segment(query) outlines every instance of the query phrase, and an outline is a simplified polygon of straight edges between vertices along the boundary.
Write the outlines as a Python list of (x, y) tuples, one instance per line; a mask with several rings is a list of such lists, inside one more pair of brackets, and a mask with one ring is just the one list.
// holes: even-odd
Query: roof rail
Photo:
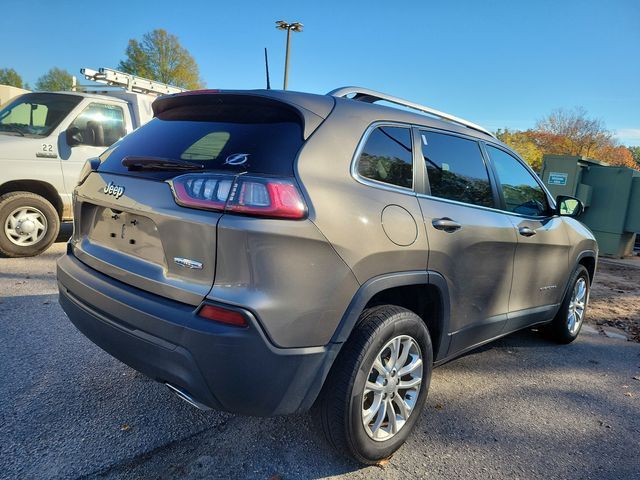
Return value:
[[(108, 68), (101, 68), (97, 71), (89, 68), (81, 68), (81, 74), (88, 80), (114, 87), (119, 87), (131, 92), (147, 94), (159, 94), (157, 95), (179, 93), (185, 91), (185, 89), (166, 84)], [(85, 89), (88, 86), (78, 86)]]
[(495, 135), (486, 129), (476, 124), (444, 112), (390, 95), (361, 87), (348, 86), (335, 89), (327, 94), (337, 97), (345, 97), (354, 94), (353, 100), (362, 101), (368, 103), (374, 103), (378, 101), (385, 101), (419, 111), (428, 114), (437, 118), (451, 122), (479, 131), (495, 138)]

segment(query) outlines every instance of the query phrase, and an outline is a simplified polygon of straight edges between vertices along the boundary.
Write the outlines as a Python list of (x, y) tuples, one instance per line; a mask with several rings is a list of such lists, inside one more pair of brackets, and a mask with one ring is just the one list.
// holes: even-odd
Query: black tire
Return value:
[[(588, 301), (590, 288), (590, 281), (587, 269), (583, 265), (578, 265), (571, 277), (568, 284), (568, 288), (560, 308), (553, 320), (546, 327), (544, 331), (547, 337), (556, 342), (563, 344), (568, 344), (575, 340), (579, 334), (587, 312)], [(575, 287), (582, 279), (586, 288), (583, 313), (577, 329), (572, 332), (568, 320), (572, 297)]]
[[(22, 257), (35, 256), (46, 250), (55, 240), (59, 234), (60, 226), (60, 220), (58, 213), (54, 207), (48, 200), (41, 196), (33, 193), (20, 191), (8, 193), (0, 197), (0, 255), (8, 257)], [(46, 221), (44, 232), (41, 237), (33, 244), (21, 246), (12, 242), (5, 231), (5, 227), (10, 216), (16, 209), (25, 207), (35, 209), (42, 213)]]
[[(319, 425), (330, 444), (339, 452), (364, 464), (375, 464), (390, 457), (406, 440), (421, 415), (426, 399), (430, 381), (433, 361), (432, 346), (429, 333), (423, 321), (414, 313), (398, 306), (384, 305), (365, 310), (362, 314), (357, 325), (339, 354), (312, 411), (313, 418)], [(401, 335), (411, 336), (419, 346), (422, 357), (422, 380), (414, 406), (405, 423), (392, 438), (381, 441), (373, 440), (366, 431), (362, 419), (364, 387), (376, 357), (389, 341)]]

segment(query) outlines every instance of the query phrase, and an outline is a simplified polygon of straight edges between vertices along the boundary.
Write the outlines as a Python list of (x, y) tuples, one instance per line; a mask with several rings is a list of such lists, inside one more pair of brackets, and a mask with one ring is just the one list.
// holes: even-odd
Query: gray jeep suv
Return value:
[[(332, 445), (361, 462), (372, 463), (390, 456), (406, 440), (422, 413), (433, 368), (482, 344), (538, 323), (559, 343), (572, 342), (580, 331), (596, 266), (597, 245), (588, 229), (574, 219), (583, 206), (570, 196), (553, 200), (537, 176), (516, 154), (481, 127), (445, 113), (370, 90), (348, 87), (323, 95), (267, 90), (245, 91), (197, 91), (161, 97), (153, 105), (155, 118), (86, 164), (74, 194), (74, 233), (57, 269), (61, 305), (77, 328), (96, 344), (125, 363), (170, 387), (177, 395), (196, 406), (258, 416), (290, 414), (311, 409)], [(403, 110), (378, 104), (382, 101), (403, 106)]]

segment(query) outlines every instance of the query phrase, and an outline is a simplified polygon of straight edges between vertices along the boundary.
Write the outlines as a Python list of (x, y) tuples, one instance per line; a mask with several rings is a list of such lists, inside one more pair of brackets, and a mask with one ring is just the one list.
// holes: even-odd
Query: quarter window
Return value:
[(494, 201), (488, 174), (482, 155), (479, 144), (474, 141), (450, 135), (436, 133), (429, 131), (421, 131), (422, 151), (428, 174), (431, 194), (433, 196), (481, 206), (494, 207)]
[(498, 175), (507, 211), (524, 215), (537, 216), (545, 216), (549, 210), (546, 194), (531, 173), (513, 156), (500, 149), (487, 145), (487, 149)]
[(119, 106), (104, 104), (92, 103), (81, 112), (72, 123), (69, 128), (74, 130), (74, 134), (80, 141), (80, 145), (85, 145), (99, 147), (105, 147), (110, 146), (125, 135), (125, 126), (123, 110)]
[(411, 142), (411, 133), (410, 128), (385, 126), (377, 128), (371, 132), (361, 153), (358, 161), (357, 170), (360, 176), (376, 181), (407, 188), (413, 188), (413, 166)]

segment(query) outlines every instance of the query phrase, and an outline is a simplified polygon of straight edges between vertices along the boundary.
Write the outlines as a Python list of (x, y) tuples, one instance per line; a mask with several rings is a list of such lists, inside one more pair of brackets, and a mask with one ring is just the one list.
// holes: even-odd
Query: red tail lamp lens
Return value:
[(267, 217), (289, 219), (300, 219), (306, 217), (306, 206), (301, 195), (293, 182), (289, 180), (261, 179), (257, 178), (244, 178), (240, 177), (236, 188), (226, 206), (227, 211)]
[(228, 175), (200, 175), (188, 174), (174, 178), (173, 185), (174, 195), (178, 204), (187, 207), (199, 208), (222, 211), (228, 198), (229, 192), (233, 183), (233, 177)]
[(228, 174), (187, 174), (175, 177), (172, 181), (174, 196), (178, 204), (187, 207), (238, 213), (248, 215), (272, 218), (291, 219), (304, 219), (307, 214), (307, 206), (294, 180), (289, 178), (275, 178), (252, 175), (240, 175), (236, 177)]
[(248, 325), (244, 316), (240, 313), (234, 310), (229, 310), (224, 308), (211, 305), (204, 305), (197, 314), (203, 318), (228, 325), (240, 327), (247, 327)]

